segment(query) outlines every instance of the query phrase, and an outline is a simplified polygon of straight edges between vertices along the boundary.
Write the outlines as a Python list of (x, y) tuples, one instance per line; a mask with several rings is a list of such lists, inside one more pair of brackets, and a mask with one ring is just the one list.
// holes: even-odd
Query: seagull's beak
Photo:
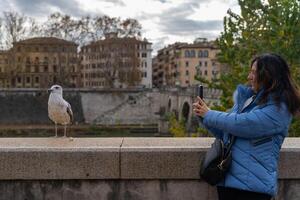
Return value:
[(50, 93), (54, 90), (52, 89), (48, 89), (47, 92)]

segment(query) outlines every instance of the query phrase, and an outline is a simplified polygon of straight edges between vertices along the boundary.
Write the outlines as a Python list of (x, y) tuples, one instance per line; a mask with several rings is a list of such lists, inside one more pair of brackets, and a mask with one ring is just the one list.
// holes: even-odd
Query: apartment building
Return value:
[(9, 64), (9, 51), (0, 51), (0, 88), (9, 87), (9, 82), (6, 77), (8, 76), (7, 72)]
[(5, 76), (4, 84), (2, 83), (1, 87), (31, 88), (47, 88), (53, 84), (60, 84), (65, 87), (81, 87), (81, 79), (77, 53), (77, 44), (64, 40), (52, 37), (40, 37), (38, 38), (33, 38), (17, 42), (14, 43), (12, 48), (7, 53), (0, 58), (0, 66), (3, 66), (3, 70), (0, 71), (0, 75)]
[(222, 66), (218, 62), (216, 57), (219, 50), (213, 42), (209, 42), (204, 38), (198, 38), (192, 44), (184, 43), (175, 43), (164, 48), (158, 51), (157, 56), (153, 60), (153, 83), (154, 87), (171, 86), (178, 86), (187, 87), (199, 83), (194, 77), (197, 76), (204, 78), (210, 81), (219, 77)]
[(102, 88), (117, 88), (140, 87), (152, 88), (152, 74), (151, 43), (145, 40), (141, 41), (134, 38), (119, 38), (116, 33), (109, 33), (105, 35), (105, 39), (97, 41), (82, 47), (80, 55), (81, 59), (81, 64), (83, 79), (83, 87)]

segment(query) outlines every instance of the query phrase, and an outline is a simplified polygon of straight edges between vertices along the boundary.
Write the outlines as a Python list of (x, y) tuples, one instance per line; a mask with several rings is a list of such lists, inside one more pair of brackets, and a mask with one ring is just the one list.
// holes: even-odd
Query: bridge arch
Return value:
[(182, 108), (181, 114), (181, 118), (184, 122), (185, 124), (189, 121), (190, 111), (191, 110), (190, 106), (188, 102), (184, 102)]

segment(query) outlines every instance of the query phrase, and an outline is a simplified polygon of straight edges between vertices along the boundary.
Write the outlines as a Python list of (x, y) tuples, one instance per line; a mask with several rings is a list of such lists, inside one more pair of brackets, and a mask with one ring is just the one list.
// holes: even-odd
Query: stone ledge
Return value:
[(57, 179), (115, 179), (119, 178), (119, 156), (120, 146), (122, 142), (123, 138), (106, 138), (102, 139), (90, 138), (75, 138), (71, 139), (67, 138), (2, 138), (0, 141), (0, 179), (5, 180), (28, 179), (32, 180)]
[[(212, 142), (214, 138), (71, 138), (0, 138), (0, 180), (15, 180), (19, 179), (28, 180), (71, 179), (179, 179), (198, 179), (198, 172), (201, 158)], [(279, 179), (300, 179), (300, 138), (287, 138), (283, 146), (280, 157), (280, 170)]]

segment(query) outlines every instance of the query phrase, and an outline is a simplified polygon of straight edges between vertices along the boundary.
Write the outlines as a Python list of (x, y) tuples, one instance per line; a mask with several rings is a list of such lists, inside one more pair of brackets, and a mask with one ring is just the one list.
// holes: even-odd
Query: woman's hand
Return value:
[(200, 97), (197, 97), (197, 101), (193, 104), (193, 110), (195, 114), (200, 116), (203, 117), (205, 116), (206, 112), (208, 112), (210, 109)]

